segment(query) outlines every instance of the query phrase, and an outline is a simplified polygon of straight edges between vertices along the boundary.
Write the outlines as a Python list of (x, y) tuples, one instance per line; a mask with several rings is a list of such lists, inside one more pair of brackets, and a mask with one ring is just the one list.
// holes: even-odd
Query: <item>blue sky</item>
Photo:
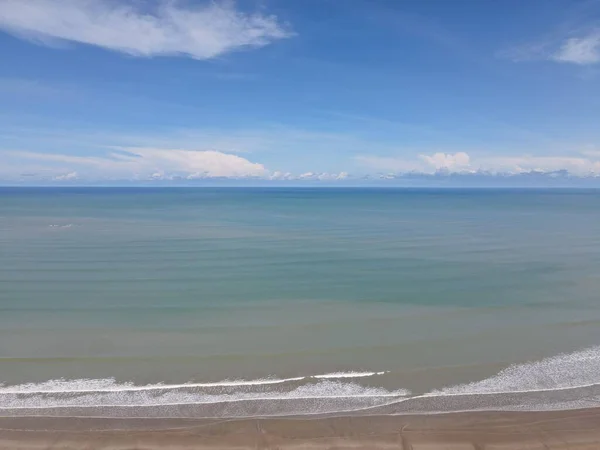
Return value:
[(337, 181), (406, 174), (479, 174), (485, 176), (566, 170), (575, 177), (600, 176), (600, 0), (502, 0), (258, 0), (254, 1), (154, 0), (0, 0), (0, 182), (33, 183), (37, 182), (78, 183), (131, 181), (200, 180), (211, 178)]

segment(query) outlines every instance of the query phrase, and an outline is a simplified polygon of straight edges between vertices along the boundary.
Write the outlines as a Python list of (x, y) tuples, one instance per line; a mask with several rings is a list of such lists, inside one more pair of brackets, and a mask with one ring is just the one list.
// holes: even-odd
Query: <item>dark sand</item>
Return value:
[(135, 419), (23, 418), (0, 418), (0, 449), (21, 450), (27, 449), (80, 450), (104, 449), (109, 450), (156, 449), (279, 449), (301, 450), (337, 449), (488, 450), (515, 449), (600, 449), (600, 408), (586, 410), (551, 412), (487, 412), (413, 416), (369, 416), (310, 419), (304, 418), (282, 418), (231, 420)]

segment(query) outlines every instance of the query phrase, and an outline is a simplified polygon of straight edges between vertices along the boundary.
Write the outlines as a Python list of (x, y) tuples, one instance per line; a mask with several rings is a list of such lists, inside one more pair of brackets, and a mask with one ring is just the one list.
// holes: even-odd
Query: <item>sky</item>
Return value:
[(481, 180), (538, 178), (600, 179), (600, 0), (212, 0), (0, 0), (0, 184), (188, 183), (217, 180), (344, 184), (350, 181), (448, 178)]

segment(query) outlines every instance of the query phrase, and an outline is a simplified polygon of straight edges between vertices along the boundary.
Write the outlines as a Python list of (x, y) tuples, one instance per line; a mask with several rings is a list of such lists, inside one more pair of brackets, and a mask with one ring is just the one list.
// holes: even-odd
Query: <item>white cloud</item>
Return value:
[(55, 176), (53, 179), (56, 181), (74, 181), (78, 179), (78, 175), (77, 172), (69, 172), (69, 173), (62, 175)]
[(549, 172), (562, 170), (566, 170), (575, 175), (581, 175), (600, 174), (600, 161), (596, 159), (583, 157), (553, 156), (534, 156), (527, 155), (523, 156), (482, 158), (479, 162), (482, 170), (488, 170), (494, 172), (498, 172), (519, 173), (535, 171), (540, 172)]
[(504, 57), (516, 62), (543, 60), (581, 65), (591, 65), (600, 63), (600, 29), (594, 28), (585, 31), (571, 32), (567, 35), (555, 36), (549, 39), (524, 44), (499, 52), (499, 56)]
[(307, 172), (297, 175), (287, 172), (275, 171), (270, 175), (269, 179), (274, 180), (286, 180), (288, 181), (293, 180), (316, 181), (337, 181), (347, 179), (350, 175), (346, 172), (333, 173), (325, 172)]
[[(267, 171), (264, 165), (245, 167), (240, 176), (254, 176), (282, 180), (299, 180), (300, 174), (311, 172), (303, 177), (309, 180), (322, 179), (334, 180), (347, 178), (349, 174), (339, 171), (347, 167), (347, 154), (358, 153), (367, 147), (372, 152), (388, 152), (396, 147), (390, 144), (382, 143), (349, 134), (329, 133), (272, 125), (259, 129), (157, 129), (142, 133), (133, 132), (124, 134), (101, 130), (50, 128), (0, 127), (3, 142), (0, 148), (0, 180), (16, 179), (22, 173), (33, 173), (48, 180), (72, 171), (78, 171), (80, 181), (169, 179), (175, 176), (180, 179), (218, 176), (216, 172), (206, 173), (206, 164), (196, 162), (203, 153), (193, 151), (210, 149), (214, 154), (243, 157), (238, 161), (268, 163), (273, 172)], [(324, 156), (316, 159), (302, 157), (307, 152)], [(344, 166), (340, 165), (340, 158), (344, 158)], [(232, 176), (231, 171), (227, 169), (226, 176)]]
[(174, 149), (137, 148), (139, 149), (127, 149), (129, 154), (114, 154), (112, 155), (134, 165), (155, 166), (159, 167), (164, 171), (176, 172), (177, 171), (190, 172), (197, 177), (238, 177), (263, 176), (266, 170), (263, 165), (251, 162), (239, 156), (216, 151), (194, 151)]
[(136, 56), (184, 55), (197, 59), (210, 59), (227, 52), (247, 47), (262, 47), (275, 40), (291, 36), (290, 32), (273, 16), (256, 13), (248, 14), (238, 10), (232, 1), (206, 1), (202, 6), (184, 7), (179, 1), (161, 0), (158, 5), (150, 10), (142, 10), (140, 3), (135, 1), (98, 0), (0, 0), (0, 28), (14, 34), (47, 44), (57, 40), (92, 45)]
[(315, 178), (321, 181), (328, 181), (339, 180), (343, 179), (347, 177), (344, 172), (340, 173), (336, 173), (322, 172), (324, 173), (316, 174)]
[(300, 175), (296, 177), (287, 178), (290, 179), (310, 180), (327, 181), (342, 180), (348, 178), (348, 173), (346, 172), (335, 173), (323, 172), (308, 172), (300, 174)]
[(549, 172), (565, 170), (574, 175), (584, 176), (589, 175), (600, 175), (600, 154), (594, 155), (587, 151), (584, 156), (537, 156), (529, 155), (488, 157), (490, 156), (472, 157), (463, 151), (454, 154), (436, 153), (429, 155), (421, 155), (415, 160), (410, 160), (403, 158), (368, 156), (360, 156), (356, 158), (359, 163), (371, 169), (382, 171), (388, 173), (403, 173), (414, 172), (430, 174), (442, 171), (457, 173), (487, 172), (492, 173), (510, 173), (514, 174), (534, 171), (543, 172)]
[(294, 179), (294, 175), (293, 174), (289, 172), (276, 171), (271, 174), (269, 178), (272, 180), (290, 180)]
[[(101, 156), (92, 157), (30, 152), (11, 152), (9, 156), (15, 161), (31, 160), (36, 163), (45, 162), (50, 165), (49, 170), (53, 164), (59, 164), (64, 174), (64, 167), (68, 167), (81, 178), (92, 179), (166, 179), (174, 177), (197, 178), (204, 178), (227, 177), (231, 178), (264, 177), (268, 172), (262, 164), (254, 163), (242, 157), (217, 151), (195, 151), (180, 149), (140, 148), (128, 148), (121, 152), (114, 152)], [(23, 164), (24, 169), (28, 166)]]
[(108, 152), (100, 156), (84, 156), (24, 151), (11, 151), (0, 153), (0, 179), (10, 180), (23, 179), (25, 172), (28, 179), (33, 181), (48, 180), (60, 182), (73, 181), (133, 181), (192, 180), (218, 178), (241, 179), (255, 178), (266, 180), (289, 181), (339, 181), (349, 177), (348, 172), (308, 172), (300, 174), (280, 171), (269, 172), (263, 164), (252, 162), (238, 155), (211, 150), (199, 151), (180, 149), (146, 148), (131, 147)]
[(558, 50), (552, 55), (552, 59), (559, 62), (572, 63), (583, 65), (590, 64), (594, 64), (600, 62), (600, 30), (595, 30), (595, 31), (586, 36), (579, 38), (570, 38), (565, 41)]
[(430, 156), (426, 155), (420, 155), (421, 158), (429, 165), (433, 167), (437, 170), (445, 169), (452, 170), (464, 170), (469, 168), (470, 164), (470, 158), (468, 154), (464, 152), (459, 152), (454, 154), (438, 152)]
[[(59, 182), (76, 181), (130, 181), (191, 180), (217, 178), (230, 178), (234, 179), (257, 178), (265, 180), (315, 182), (334, 182), (351, 178), (347, 172), (323, 172), (313, 171), (296, 174), (289, 172), (267, 170), (265, 166), (237, 155), (212, 150), (196, 151), (181, 149), (141, 148), (127, 148), (120, 151), (112, 151), (99, 156), (77, 156), (73, 155), (31, 152), (4, 152), (0, 159), (0, 178), (6, 180), (25, 179), (33, 181), (50, 180)], [(422, 154), (410, 159), (398, 157), (359, 156), (355, 158), (364, 173), (380, 172), (393, 179), (396, 175), (405, 173), (424, 174), (446, 173), (465, 174), (481, 173), (490, 175), (538, 172), (547, 173), (565, 170), (575, 176), (600, 176), (600, 152), (586, 149), (574, 156), (540, 156), (528, 155), (506, 156), (470, 155), (466, 152)]]

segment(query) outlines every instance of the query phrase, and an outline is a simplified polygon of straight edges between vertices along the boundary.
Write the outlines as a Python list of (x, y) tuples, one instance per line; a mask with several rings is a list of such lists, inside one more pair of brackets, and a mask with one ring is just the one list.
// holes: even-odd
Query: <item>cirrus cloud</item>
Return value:
[(579, 65), (592, 65), (600, 63), (600, 28), (592, 28), (585, 31), (573, 31), (565, 35), (552, 37), (551, 39), (541, 40), (520, 45), (505, 50), (498, 53), (499, 56), (507, 58), (515, 62), (538, 61), (542, 60)]
[(556, 52), (552, 55), (552, 59), (559, 62), (571, 63), (583, 65), (590, 64), (594, 64), (600, 62), (600, 30), (595, 30), (595, 31), (585, 36), (576, 38), (570, 38), (566, 40)]
[(47, 44), (57, 40), (91, 45), (136, 56), (182, 55), (201, 60), (209, 59), (234, 50), (251, 47), (262, 47), (276, 40), (291, 36), (291, 32), (274, 16), (256, 13), (250, 14), (238, 10), (230, 0), (207, 2), (200, 6), (186, 7), (175, 1), (161, 0), (156, 8), (143, 10), (138, 2), (121, 2), (114, 0), (1, 0), (0, 5), (0, 28), (15, 35)]

